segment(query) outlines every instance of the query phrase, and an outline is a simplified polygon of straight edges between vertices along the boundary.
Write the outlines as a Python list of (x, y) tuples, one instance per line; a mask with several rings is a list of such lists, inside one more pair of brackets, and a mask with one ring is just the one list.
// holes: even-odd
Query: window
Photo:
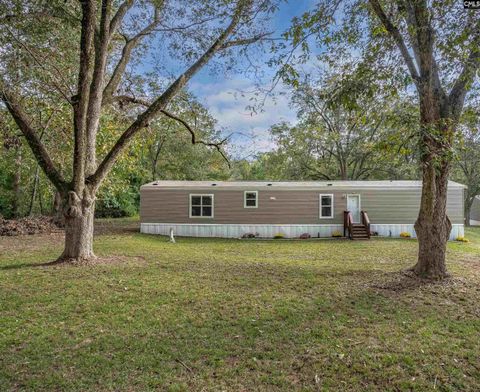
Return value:
[(334, 209), (333, 202), (334, 198), (333, 194), (320, 194), (320, 218), (333, 218), (333, 207)]
[(203, 195), (199, 194), (190, 194), (190, 218), (199, 218), (203, 217), (208, 218), (213, 218), (214, 214), (213, 208), (214, 208), (214, 194), (207, 194)]
[(244, 208), (257, 208), (258, 206), (258, 191), (245, 191), (244, 194)]

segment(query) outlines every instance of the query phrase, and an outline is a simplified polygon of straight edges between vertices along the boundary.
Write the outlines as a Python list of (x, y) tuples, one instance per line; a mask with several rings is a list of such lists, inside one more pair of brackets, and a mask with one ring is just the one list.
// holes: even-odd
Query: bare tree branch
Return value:
[(109, 32), (110, 36), (116, 32), (126, 13), (133, 5), (133, 0), (125, 0), (119, 7), (116, 13), (112, 18), (110, 22), (109, 28)]
[(123, 95), (118, 95), (120, 96), (116, 96), (112, 97), (111, 101), (114, 102), (119, 102), (120, 104), (129, 103), (134, 104), (141, 105), (147, 108), (153, 103), (143, 98), (138, 98), (133, 96)]
[(93, 174), (96, 168), (96, 137), (99, 124), (103, 97), (103, 82), (105, 77), (108, 54), (108, 48), (110, 40), (110, 35), (109, 31), (110, 27), (111, 0), (102, 0), (102, 5), (100, 23), (100, 28), (98, 34), (98, 39), (95, 40), (95, 58), (93, 72), (88, 101), (88, 113), (86, 127), (86, 142), (85, 169), (87, 175)]
[(457, 118), (460, 116), (467, 91), (467, 87), (472, 83), (480, 66), (480, 19), (478, 19), (475, 28), (473, 29), (474, 35), (472, 40), (470, 53), (459, 76), (458, 77), (452, 88), (448, 98), (452, 109), (453, 115)]
[(410, 74), (412, 78), (415, 82), (419, 82), (420, 76), (415, 65), (414, 61), (410, 55), (409, 51), (399, 30), (391, 21), (385, 13), (380, 4), (378, 0), (369, 0), (369, 2), (379, 19), (395, 41), (404, 59), (409, 70)]
[(40, 166), (47, 176), (59, 191), (63, 192), (67, 189), (67, 184), (61, 173), (57, 170), (46, 149), (40, 139), (36, 134), (31, 125), (31, 121), (28, 116), (23, 110), (12, 94), (2, 88), (1, 97), (1, 98), (27, 141)]
[(132, 52), (138, 45), (143, 38), (153, 32), (160, 22), (160, 9), (155, 8), (154, 13), (154, 18), (152, 22), (139, 32), (131, 39), (127, 39), (122, 51), (120, 59), (115, 67), (111, 77), (105, 88), (103, 93), (104, 97), (104, 104), (109, 103), (113, 95), (117, 89), (121, 81), (121, 79), (130, 60)]
[(163, 94), (156, 99), (126, 130), (120, 137), (98, 167), (94, 175), (89, 177), (87, 181), (92, 184), (94, 188), (98, 187), (108, 173), (122, 151), (127, 147), (131, 140), (139, 131), (147, 126), (152, 119), (162, 111), (171, 100), (185, 85), (218, 51), (235, 29), (239, 23), (246, 7), (250, 4), (250, 0), (239, 0), (236, 10), (229, 24), (206, 52), (168, 87)]
[(221, 155), (227, 163), (229, 168), (231, 167), (230, 162), (228, 158), (224, 153), (221, 148), (224, 143), (228, 140), (228, 137), (224, 139), (217, 143), (211, 142), (206, 142), (202, 140), (197, 140), (196, 137), (195, 131), (190, 127), (188, 123), (179, 117), (165, 110), (161, 110), (161, 112), (170, 118), (176, 121), (181, 123), (187, 129), (191, 135), (191, 140), (192, 144), (202, 144), (209, 147), (213, 147), (217, 149), (217, 150)]
[(191, 28), (202, 25), (208, 22), (212, 22), (213, 21), (219, 19), (219, 16), (212, 16), (214, 17), (210, 17), (199, 20), (189, 24), (176, 26), (170, 26), (166, 25), (162, 22), (160, 25), (163, 27), (155, 29), (155, 31), (160, 32), (158, 31), (167, 32), (180, 32), (191, 29)]
[(229, 41), (223, 44), (220, 50), (223, 50), (231, 47), (238, 46), (243, 46), (258, 42), (258, 41), (263, 40), (270, 35), (274, 33), (270, 32), (268, 33), (260, 34), (254, 37), (241, 39)]
[(83, 191), (83, 181), (85, 173), (85, 135), (87, 120), (87, 113), (89, 101), (92, 61), (93, 50), (92, 50), (95, 32), (96, 18), (96, 8), (94, 0), (85, 0), (81, 2), (82, 10), (82, 26), (80, 44), (80, 56), (78, 82), (77, 94), (74, 103), (74, 137), (73, 176), (73, 190), (79, 194)]
[[(202, 140), (197, 140), (195, 131), (192, 128), (186, 121), (175, 115), (165, 110), (160, 110), (161, 113), (174, 120), (181, 123), (189, 132), (191, 135), (192, 144), (202, 144), (206, 146), (213, 147), (217, 149), (227, 163), (230, 169), (231, 165), (228, 158), (221, 149), (221, 147), (228, 139), (228, 137), (217, 143), (211, 142), (206, 142)], [(114, 100), (123, 103), (129, 103), (138, 104), (146, 107), (150, 107), (151, 103), (144, 99), (123, 95), (114, 97)]]
[[(407, 32), (409, 36), (416, 63), (420, 64), (422, 60), (421, 52), (419, 48), (418, 33), (416, 36), (416, 33), (419, 28), (419, 24), (416, 16), (415, 9), (412, 3), (408, 0), (401, 3), (406, 12)], [(430, 58), (432, 62), (431, 72), (433, 73), (434, 82), (438, 93), (442, 95), (442, 101), (446, 98), (446, 94), (441, 83), (440, 78), (438, 66), (434, 56), (432, 54)], [(430, 22), (427, 22), (429, 26), (430, 26)]]

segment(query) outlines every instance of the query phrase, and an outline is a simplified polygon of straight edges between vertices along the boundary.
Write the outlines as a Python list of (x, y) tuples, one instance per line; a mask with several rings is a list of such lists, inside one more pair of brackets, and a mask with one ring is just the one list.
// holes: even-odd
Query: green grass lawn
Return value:
[(273, 391), (277, 390), (404, 391), (480, 391), (480, 229), (469, 229), (466, 234), (471, 243), (449, 243), (448, 266), (454, 277), (445, 283), (423, 285), (397, 272), (412, 265), (416, 257), (417, 241), (377, 239), (367, 242), (339, 240), (305, 241), (262, 241), (180, 238), (176, 244), (169, 244), (164, 237), (135, 233), (136, 223), (131, 221), (100, 221), (95, 244), (96, 253), (106, 259), (103, 264), (88, 267), (60, 266), (40, 267), (36, 265), (54, 259), (61, 252), (61, 234), (0, 238), (0, 391), (21, 390), (46, 391), (135, 391), (158, 390), (181, 391)]

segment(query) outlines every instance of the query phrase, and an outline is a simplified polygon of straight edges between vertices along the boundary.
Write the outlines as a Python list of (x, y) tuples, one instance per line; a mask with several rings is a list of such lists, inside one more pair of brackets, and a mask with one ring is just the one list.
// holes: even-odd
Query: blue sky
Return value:
[[(281, 121), (296, 122), (296, 112), (289, 107), (289, 96), (279, 94), (286, 91), (282, 85), (278, 86), (275, 99), (267, 98), (263, 111), (256, 114), (246, 109), (254, 93), (239, 94), (239, 92), (253, 90), (255, 82), (246, 75), (241, 73), (219, 74), (212, 74), (207, 67), (193, 78), (188, 87), (191, 92), (208, 108), (210, 112), (218, 121), (218, 126), (225, 135), (234, 133), (231, 139), (230, 151), (239, 158), (251, 156), (256, 153), (272, 149), (273, 144), (268, 135), (268, 130), (270, 126)], [(271, 26), (266, 30), (274, 32), (274, 36), (278, 36), (288, 28), (292, 17), (303, 14), (313, 4), (312, 0), (297, 0), (281, 4), (280, 8), (271, 20)], [(264, 76), (264, 83), (268, 84), (273, 79), (273, 71)], [(257, 59), (260, 65), (268, 60), (268, 53), (262, 58)]]

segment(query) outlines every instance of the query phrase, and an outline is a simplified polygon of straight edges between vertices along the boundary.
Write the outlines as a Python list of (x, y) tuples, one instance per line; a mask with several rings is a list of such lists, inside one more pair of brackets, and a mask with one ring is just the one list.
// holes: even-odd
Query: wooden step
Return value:
[(353, 224), (352, 227), (351, 234), (351, 238), (354, 240), (368, 240), (369, 238), (368, 234), (367, 227), (362, 224)]

